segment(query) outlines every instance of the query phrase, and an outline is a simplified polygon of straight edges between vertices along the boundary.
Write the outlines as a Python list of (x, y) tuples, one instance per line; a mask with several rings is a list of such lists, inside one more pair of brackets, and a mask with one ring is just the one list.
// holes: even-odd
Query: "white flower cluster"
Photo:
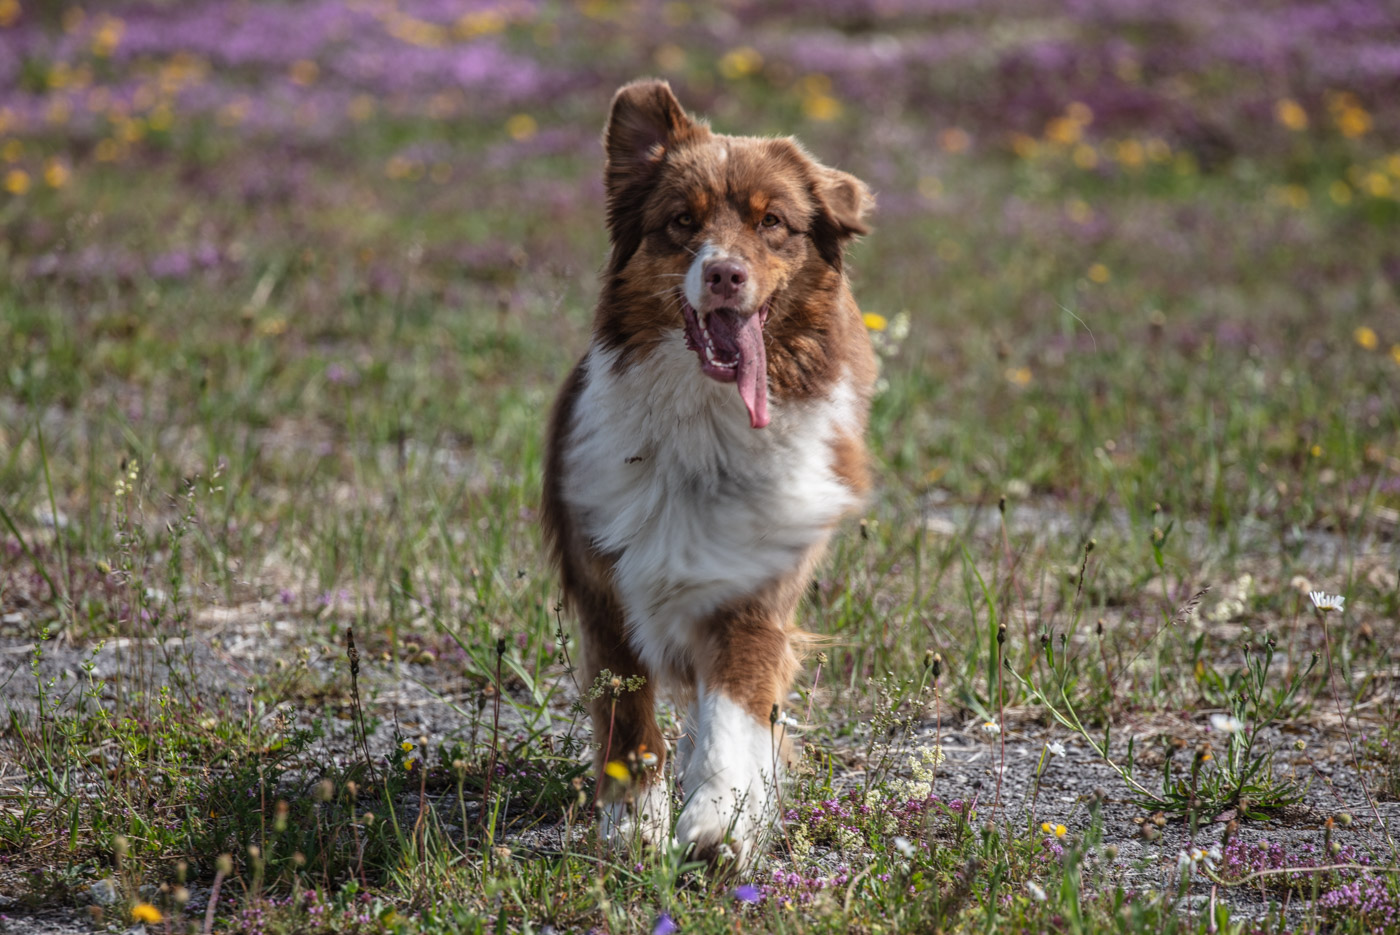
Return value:
[(1178, 870), (1184, 873), (1193, 872), (1197, 866), (1209, 871), (1214, 871), (1218, 862), (1222, 859), (1222, 853), (1219, 846), (1212, 846), (1208, 851), (1198, 847), (1194, 847), (1189, 850), (1183, 850), (1179, 852), (1177, 862)]
[(1234, 581), (1227, 584), (1222, 588), (1220, 598), (1205, 614), (1206, 619), (1213, 623), (1224, 623), (1242, 616), (1247, 608), (1247, 603), (1254, 589), (1254, 579), (1250, 574), (1244, 574)]
[(1232, 734), (1240, 733), (1245, 729), (1245, 725), (1237, 718), (1231, 715), (1219, 714), (1212, 714), (1210, 717), (1210, 722), (1212, 729), (1225, 733)]
[(945, 759), (941, 746), (935, 743), (922, 746), (912, 751), (907, 759), (906, 764), (912, 776), (911, 780), (898, 780), (893, 783), (891, 790), (899, 800), (922, 799), (926, 798), (932, 793), (932, 784), (936, 769)]

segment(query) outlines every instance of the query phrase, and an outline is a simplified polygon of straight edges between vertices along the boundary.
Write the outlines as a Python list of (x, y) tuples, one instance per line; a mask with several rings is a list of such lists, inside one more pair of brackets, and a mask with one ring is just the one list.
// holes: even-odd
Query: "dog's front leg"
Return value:
[(697, 674), (696, 698), (689, 712), (679, 755), (686, 804), (675, 831), (679, 844), (691, 847), (691, 857), (708, 861), (718, 869), (742, 869), (750, 865), (765, 843), (778, 817), (780, 783), (787, 752), (782, 727), (775, 724), (772, 714), (787, 690), (797, 666), (784, 617), (759, 601), (740, 610), (722, 615), (707, 623), (706, 631), (713, 643), (713, 651), (707, 654), (711, 664)]
[(648, 671), (626, 640), (615, 604), (600, 602), (580, 607), (583, 660), (595, 741), (600, 835), (611, 845), (660, 844), (668, 840), (671, 820), (671, 795), (663, 776), (667, 748), (655, 717), (656, 688)]

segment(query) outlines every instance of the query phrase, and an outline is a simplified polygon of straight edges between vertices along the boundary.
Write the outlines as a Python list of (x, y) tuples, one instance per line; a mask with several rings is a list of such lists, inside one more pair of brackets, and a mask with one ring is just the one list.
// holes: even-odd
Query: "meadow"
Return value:
[[(646, 0), (202, 0), (63, 4), (0, 0), (0, 867), (0, 931), (295, 932), (1400, 932), (1400, 15), (1384, 1), (729, 0), (716, 5)], [(806, 662), (788, 712), (801, 750), (768, 859), (747, 877), (710, 877), (675, 851), (608, 853), (596, 839), (596, 790), (580, 694), (628, 689), (577, 684), (573, 638), (537, 530), (543, 435), (552, 395), (586, 344), (605, 238), (599, 137), (612, 91), (642, 74), (668, 78), (683, 103), (725, 133), (796, 134), (819, 159), (864, 178), (876, 193), (875, 230), (850, 251), (852, 283), (883, 363), (870, 434), (879, 492), (838, 537), (801, 610), (801, 625), (828, 638)]]

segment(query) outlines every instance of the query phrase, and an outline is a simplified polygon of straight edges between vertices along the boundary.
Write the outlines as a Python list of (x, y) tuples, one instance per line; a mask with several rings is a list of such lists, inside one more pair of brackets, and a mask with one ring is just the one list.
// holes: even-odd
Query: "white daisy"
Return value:
[(1331, 610), (1342, 612), (1344, 608), (1345, 598), (1339, 595), (1330, 595), (1322, 591), (1310, 591), (1309, 596), (1316, 609), (1325, 612)]
[(1000, 735), (1002, 728), (997, 722), (989, 721), (983, 724), (981, 728), (983, 732), (992, 737)]
[(1203, 867), (1207, 870), (1214, 870), (1216, 861), (1220, 858), (1221, 854), (1218, 848), (1214, 846), (1209, 852), (1199, 847), (1195, 847), (1189, 852), (1188, 859), (1192, 865), (1198, 865)]
[(1063, 757), (1066, 753), (1066, 749), (1063, 743), (1056, 741), (1048, 743), (1047, 748), (1049, 753), (1056, 757)]
[(1210, 717), (1210, 722), (1212, 729), (1225, 733), (1234, 734), (1242, 732), (1245, 725), (1237, 718), (1231, 715), (1219, 714), (1212, 714)]

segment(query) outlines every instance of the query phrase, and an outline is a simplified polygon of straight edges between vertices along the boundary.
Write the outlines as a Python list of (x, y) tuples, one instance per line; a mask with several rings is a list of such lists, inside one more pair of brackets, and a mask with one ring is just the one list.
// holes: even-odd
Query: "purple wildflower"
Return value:
[(738, 901), (751, 904), (759, 902), (762, 898), (762, 894), (759, 888), (753, 884), (742, 884), (733, 891), (733, 897)]

